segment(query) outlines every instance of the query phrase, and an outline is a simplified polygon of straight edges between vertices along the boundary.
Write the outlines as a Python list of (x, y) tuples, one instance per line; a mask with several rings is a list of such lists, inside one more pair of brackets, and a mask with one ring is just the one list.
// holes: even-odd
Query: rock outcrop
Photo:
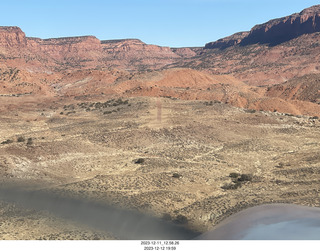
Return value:
[(12, 27), (2, 26), (4, 27), (0, 27), (0, 45), (1, 49), (5, 48), (20, 47), (25, 47), (27, 44), (27, 40), (24, 32), (18, 27)]

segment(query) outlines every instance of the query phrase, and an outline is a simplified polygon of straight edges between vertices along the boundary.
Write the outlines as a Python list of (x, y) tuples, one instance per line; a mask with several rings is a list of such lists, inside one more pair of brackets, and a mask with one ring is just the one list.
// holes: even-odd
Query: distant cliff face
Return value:
[(304, 76), (306, 74), (320, 74), (320, 5), (316, 5), (300, 12), (286, 17), (272, 20), (263, 24), (257, 25), (252, 28), (250, 32), (241, 32), (225, 38), (206, 44), (205, 48), (200, 52), (198, 56), (191, 59), (184, 59), (183, 63), (174, 65), (174, 66), (187, 67), (200, 70), (204, 70), (216, 74), (231, 74), (243, 81), (251, 85), (258, 86), (278, 84), (282, 83), (293, 78)]
[(183, 58), (195, 56), (195, 52), (188, 48), (180, 49), (172, 49), (168, 47), (164, 47), (146, 44), (137, 39), (130, 39), (108, 40), (101, 41), (93, 36), (71, 37), (45, 39), (26, 37), (24, 32), (18, 27), (0, 27), (0, 63), (12, 67), (35, 69), (37, 71), (56, 70), (77, 69), (103, 67), (114, 67), (124, 69), (134, 70), (157, 69), (165, 65), (173, 63)]
[(102, 52), (103, 57), (101, 61), (106, 62), (117, 68), (134, 69), (143, 70), (148, 69), (155, 69), (174, 62), (184, 56), (182, 56), (174, 52), (171, 48), (154, 45), (145, 44), (145, 43), (138, 39), (124, 39), (120, 40), (109, 40), (101, 41), (103, 53)]
[(27, 46), (29, 51), (36, 55), (48, 60), (60, 61), (61, 63), (71, 61), (80, 61), (85, 62), (82, 60), (89, 61), (95, 61), (101, 54), (101, 49), (100, 40), (93, 36), (85, 36), (83, 37), (71, 37), (67, 38), (41, 39), (27, 38)]
[(27, 42), (24, 32), (18, 27), (0, 27), (0, 45), (2, 48), (15, 47), (22, 47), (26, 46)]
[(205, 49), (224, 49), (238, 44), (243, 46), (253, 44), (269, 44), (271, 47), (298, 37), (304, 34), (309, 34), (317, 32), (320, 32), (320, 5), (315, 5), (300, 12), (286, 17), (271, 20), (263, 24), (257, 25), (252, 28), (250, 32), (240, 32), (213, 42), (208, 43), (205, 45)]
[(318, 32), (320, 31), (320, 5), (316, 5), (300, 12), (289, 16), (277, 19), (272, 20), (266, 23), (253, 27), (247, 37), (242, 40), (240, 44), (245, 45), (258, 43), (262, 44), (266, 43), (272, 46), (288, 41), (304, 34), (308, 34)]

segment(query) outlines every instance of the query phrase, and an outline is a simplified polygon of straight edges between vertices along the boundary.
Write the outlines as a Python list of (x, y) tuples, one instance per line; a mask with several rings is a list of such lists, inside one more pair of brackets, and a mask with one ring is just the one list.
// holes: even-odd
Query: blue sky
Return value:
[(96, 0), (85, 1), (81, 0), (40, 0), (12, 0), (1, 2), (0, 26), (18, 26), (30, 37), (46, 38), (72, 36), (93, 35), (102, 40), (125, 38), (138, 38), (147, 43), (173, 47), (194, 46), (202, 46), (206, 43), (232, 34), (239, 31), (249, 30), (256, 24), (263, 23), (271, 19), (280, 17), (299, 12), (303, 9), (320, 3), (320, 1), (310, 0), (131, 0), (112, 0), (108, 1)]

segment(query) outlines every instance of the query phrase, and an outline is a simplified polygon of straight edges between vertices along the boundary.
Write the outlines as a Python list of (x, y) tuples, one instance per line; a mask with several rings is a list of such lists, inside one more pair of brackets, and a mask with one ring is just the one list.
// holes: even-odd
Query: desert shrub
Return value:
[(8, 139), (4, 141), (0, 144), (8, 144), (13, 143), (13, 140)]
[(283, 168), (284, 167), (284, 163), (281, 162), (275, 167), (279, 168)]
[(94, 103), (96, 104), (94, 105), (96, 109), (99, 109), (104, 105), (99, 102), (96, 102), (98, 103)]
[(17, 142), (25, 142), (25, 138), (21, 136), (19, 138), (18, 136)]
[(175, 178), (181, 178), (183, 176), (177, 173), (173, 173), (172, 177)]
[(138, 158), (140, 159), (135, 160), (135, 164), (143, 164), (145, 161), (146, 160), (142, 158)]
[(176, 219), (174, 221), (175, 223), (180, 224), (187, 224), (188, 222), (188, 220), (186, 216), (180, 214), (178, 215), (177, 215)]
[(230, 173), (229, 176), (230, 177), (232, 178), (232, 183), (226, 184), (221, 187), (222, 189), (229, 190), (233, 190), (237, 189), (241, 187), (243, 183), (250, 181), (252, 181), (253, 176), (250, 174), (244, 174), (234, 173)]
[(239, 188), (243, 185), (242, 184), (241, 182), (237, 180), (238, 181), (234, 181), (233, 183), (226, 184), (221, 187), (222, 189), (227, 190), (234, 190)]
[(207, 106), (212, 106), (213, 105), (213, 101), (209, 101), (211, 102), (205, 102), (204, 104)]
[(255, 113), (257, 111), (253, 109), (246, 109), (245, 112), (248, 113)]
[(27, 141), (27, 145), (32, 145), (33, 143), (33, 139), (32, 138), (28, 138)]
[(238, 173), (232, 172), (234, 173), (230, 173), (229, 176), (229, 177), (234, 178), (238, 178), (240, 175), (240, 173)]
[(114, 106), (117, 106), (123, 104), (123, 100), (120, 98), (116, 100), (111, 100), (114, 102), (110, 105)]
[(252, 175), (248, 174), (241, 174), (241, 175), (238, 179), (238, 181), (242, 182), (251, 181), (252, 181), (252, 177), (253, 179)]
[(108, 101), (107, 100), (104, 104), (103, 102), (103, 106), (104, 108), (112, 106), (124, 105), (128, 105), (129, 104), (129, 100), (123, 100), (120, 98), (116, 100), (113, 99)]

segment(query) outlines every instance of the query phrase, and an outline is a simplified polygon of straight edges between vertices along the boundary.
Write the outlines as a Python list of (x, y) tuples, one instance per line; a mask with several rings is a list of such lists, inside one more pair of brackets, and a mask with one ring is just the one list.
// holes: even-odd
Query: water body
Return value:
[(136, 212), (115, 207), (111, 205), (101, 204), (90, 201), (80, 200), (60, 197), (56, 195), (39, 191), (26, 191), (10, 188), (12, 189), (0, 189), (0, 200), (17, 204), (23, 208), (48, 211), (54, 215), (65, 219), (75, 221), (113, 234), (120, 239), (129, 240), (185, 240), (189, 239), (206, 240), (320, 240), (320, 208), (316, 208), (286, 204), (274, 204), (258, 206), (247, 209), (231, 216), (219, 224), (211, 231), (201, 234), (171, 223), (146, 215)]

